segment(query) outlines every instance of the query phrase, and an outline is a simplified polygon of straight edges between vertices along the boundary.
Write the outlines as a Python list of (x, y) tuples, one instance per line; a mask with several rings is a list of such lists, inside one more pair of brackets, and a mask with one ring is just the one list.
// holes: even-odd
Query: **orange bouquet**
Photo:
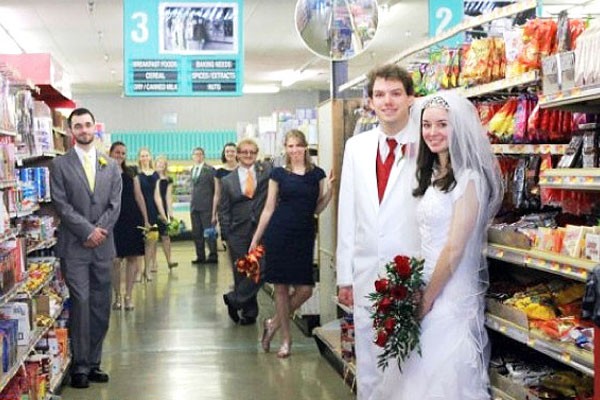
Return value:
[(237, 270), (241, 273), (245, 275), (254, 282), (258, 283), (260, 279), (260, 265), (259, 261), (265, 255), (265, 251), (263, 246), (257, 246), (245, 256), (237, 260), (236, 263)]

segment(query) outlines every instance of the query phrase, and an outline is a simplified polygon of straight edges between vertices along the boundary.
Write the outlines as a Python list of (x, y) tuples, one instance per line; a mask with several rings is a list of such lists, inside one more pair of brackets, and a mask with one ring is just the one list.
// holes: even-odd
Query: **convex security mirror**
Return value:
[(378, 9), (376, 0), (298, 0), (295, 13), (295, 23), (296, 29), (307, 48), (320, 57), (335, 61), (347, 60), (361, 53), (366, 50), (374, 37), (378, 26)]

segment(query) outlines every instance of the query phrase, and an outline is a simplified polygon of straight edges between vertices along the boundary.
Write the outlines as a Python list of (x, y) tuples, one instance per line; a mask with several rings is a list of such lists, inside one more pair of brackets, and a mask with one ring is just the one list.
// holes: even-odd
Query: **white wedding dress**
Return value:
[[(489, 357), (488, 337), (484, 325), (484, 295), (487, 279), (486, 273), (480, 271), (482, 228), (472, 230), (460, 262), (429, 312), (422, 321), (420, 343), (422, 356), (413, 351), (400, 370), (394, 359), (390, 360), (381, 384), (370, 398), (380, 400), (480, 400), (489, 399), (487, 366)], [(441, 251), (448, 239), (454, 204), (464, 192), (468, 181), (479, 182), (476, 174), (469, 174), (468, 179), (457, 179), (457, 186), (448, 194), (431, 187), (425, 193), (417, 209), (421, 244), (422, 256), (425, 260), (424, 279), (426, 284), (430, 279)], [(479, 193), (479, 198), (487, 198)]]

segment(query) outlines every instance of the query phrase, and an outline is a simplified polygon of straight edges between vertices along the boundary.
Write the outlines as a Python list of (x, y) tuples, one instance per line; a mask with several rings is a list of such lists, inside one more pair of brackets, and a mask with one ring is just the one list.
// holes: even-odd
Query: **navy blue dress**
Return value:
[(320, 167), (315, 167), (303, 175), (297, 175), (281, 167), (273, 168), (270, 178), (278, 183), (279, 189), (277, 204), (264, 235), (265, 257), (265, 281), (273, 283), (304, 285), (314, 285), (313, 270), (313, 261), (315, 237), (315, 224), (314, 215), (319, 195), (321, 179), (325, 178), (325, 173)]
[(154, 198), (154, 193), (159, 176), (157, 172), (155, 172), (151, 175), (147, 175), (142, 172), (141, 171), (138, 175), (142, 193), (146, 204), (146, 206), (149, 224), (152, 225), (156, 224), (158, 219), (158, 213)]
[(121, 258), (131, 256), (139, 256), (144, 255), (144, 238), (142, 230), (137, 227), (143, 227), (144, 223), (142, 214), (135, 199), (134, 190), (134, 173), (129, 170), (121, 172), (123, 184), (121, 199), (121, 207), (119, 217), (114, 227), (114, 240), (116, 248), (117, 257)]

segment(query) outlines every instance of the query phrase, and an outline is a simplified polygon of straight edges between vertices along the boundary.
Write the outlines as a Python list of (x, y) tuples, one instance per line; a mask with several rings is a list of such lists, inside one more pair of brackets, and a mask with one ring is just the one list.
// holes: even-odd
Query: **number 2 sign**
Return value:
[[(448, 29), (461, 23), (464, 17), (464, 0), (429, 0), (429, 36), (432, 37), (437, 35)], [(464, 38), (462, 34), (459, 34), (439, 44), (444, 46), (455, 47), (463, 42)]]

